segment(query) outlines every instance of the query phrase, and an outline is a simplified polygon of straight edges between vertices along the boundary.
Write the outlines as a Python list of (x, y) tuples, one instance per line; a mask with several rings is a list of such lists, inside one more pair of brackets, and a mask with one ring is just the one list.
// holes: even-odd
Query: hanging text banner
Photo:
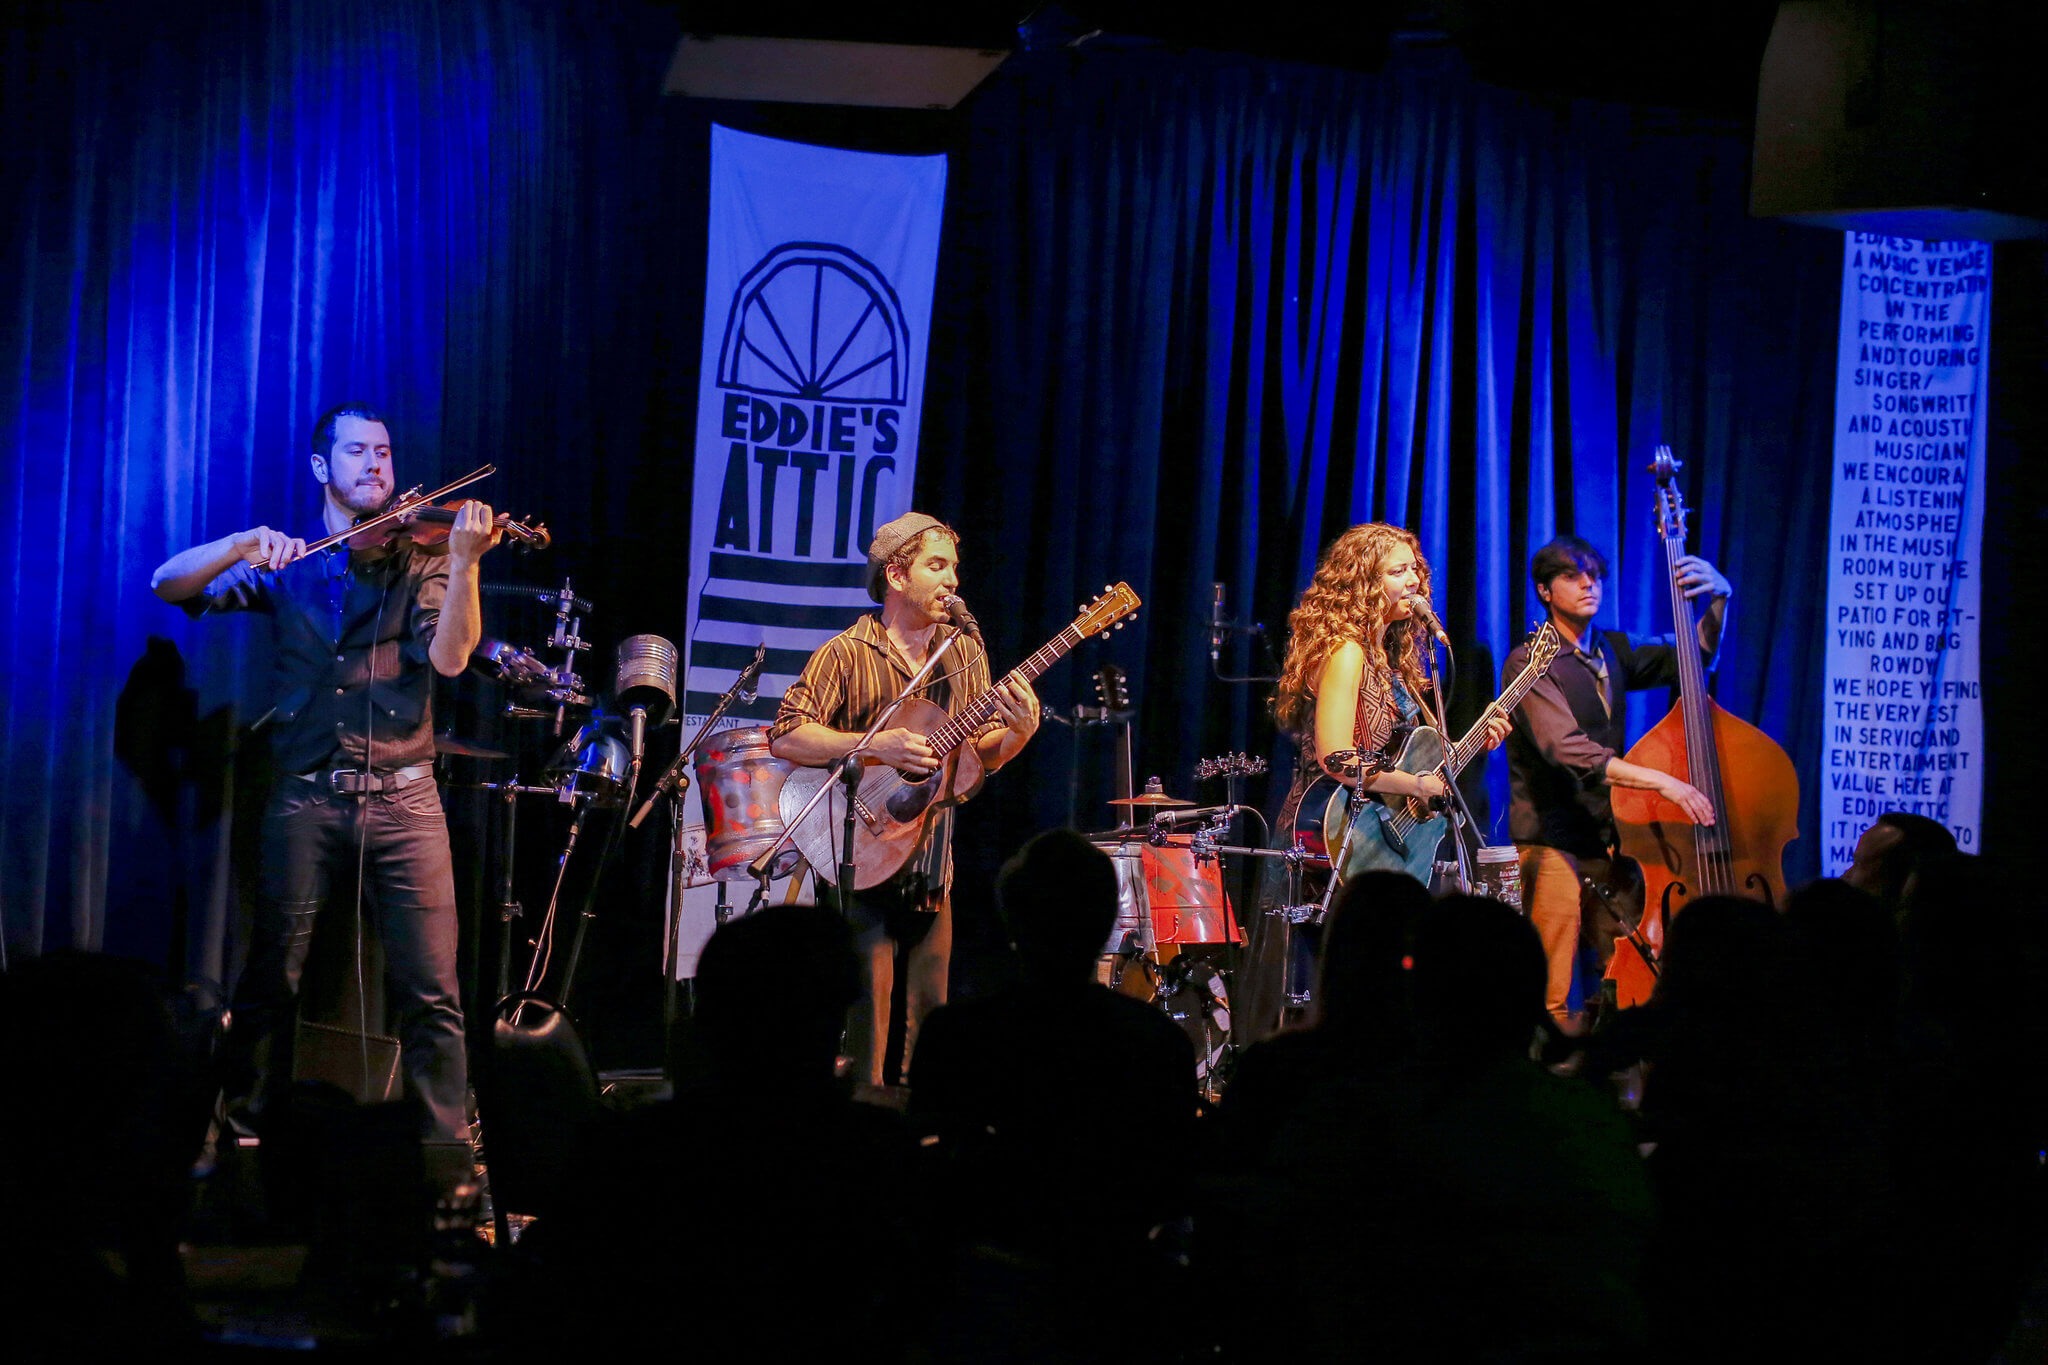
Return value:
[(1978, 641), (1991, 256), (1983, 242), (1928, 242), (1851, 232), (1846, 238), (1839, 348), (1830, 547), (1822, 811), (1825, 871), (1832, 876), (1846, 869), (1859, 833), (1888, 810), (1921, 814), (1950, 827), (1963, 850), (1977, 851), (1981, 805), (1983, 743)]
[(700, 719), (764, 641), (769, 649), (757, 700), (737, 704), (727, 715), (741, 725), (773, 719), (778, 700), (816, 647), (872, 607), (863, 588), (865, 552), (875, 527), (908, 509), (913, 482), (930, 311), (945, 190), (946, 159), (858, 153), (754, 136), (713, 127), (707, 289), (694, 457), (686, 713)]

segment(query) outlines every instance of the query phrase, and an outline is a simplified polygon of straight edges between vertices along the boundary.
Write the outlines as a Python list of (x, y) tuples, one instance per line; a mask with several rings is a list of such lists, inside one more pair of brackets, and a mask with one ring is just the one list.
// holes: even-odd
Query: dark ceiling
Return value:
[(1753, 112), (1758, 66), (1777, 6), (1775, 0), (1439, 0), (1429, 3), (1365, 0), (1348, 5), (1281, 0), (1203, 6), (1183, 0), (1074, 0), (1034, 7), (1028, 0), (847, 4), (797, 0), (767, 6), (735, 0), (677, 0), (670, 5), (688, 32), (1007, 48), (1029, 42), (1053, 46), (1091, 32), (1088, 43), (1202, 49), (1363, 70), (1379, 69), (1395, 42), (1456, 47), (1482, 79), (1520, 89), (1691, 109), (1747, 121)]

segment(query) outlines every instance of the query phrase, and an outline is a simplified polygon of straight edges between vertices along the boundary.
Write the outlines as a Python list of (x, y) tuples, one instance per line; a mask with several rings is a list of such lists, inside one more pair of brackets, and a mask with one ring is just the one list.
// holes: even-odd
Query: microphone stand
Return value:
[[(850, 911), (854, 876), (853, 851), (857, 795), (862, 768), (862, 758), (870, 743), (907, 699), (916, 691), (963, 632), (957, 631), (945, 639), (891, 701), (878, 714), (854, 746), (838, 761), (841, 766), (840, 780), (847, 785), (847, 803), (839, 868), (839, 902), (842, 912)], [(821, 784), (794, 819), (789, 820), (775, 842), (747, 866), (758, 882), (747, 912), (751, 913), (765, 901), (775, 858), (793, 839), (793, 833), (833, 788), (832, 782)]]
[[(1452, 805), (1452, 836), (1456, 853), (1455, 872), (1457, 893), (1466, 894), (1471, 890), (1471, 870), (1464, 830), (1477, 828), (1456, 777), (1446, 769), (1438, 774), (1445, 783), (1448, 798)], [(1447, 722), (1448, 704), (1436, 665), (1436, 641), (1432, 635), (1422, 657), (1425, 674), (1431, 684), (1429, 691), (1435, 695), (1438, 704), (1433, 711), (1427, 701), (1421, 702), (1424, 713), (1435, 722), (1447, 748), (1454, 742)]]

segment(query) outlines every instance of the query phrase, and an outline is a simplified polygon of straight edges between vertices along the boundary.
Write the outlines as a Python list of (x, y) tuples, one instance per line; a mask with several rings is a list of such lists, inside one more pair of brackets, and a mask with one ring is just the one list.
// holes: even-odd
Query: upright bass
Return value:
[(1798, 781), (1789, 756), (1770, 736), (1725, 711), (1709, 695), (1692, 600), (1680, 585), (1677, 561), (1685, 552), (1687, 510), (1675, 478), (1679, 465), (1668, 446), (1659, 446), (1653, 466), (1657, 484), (1657, 525), (1665, 555), (1677, 642), (1680, 699), (1677, 705), (1627, 752), (1625, 761), (1675, 776), (1697, 788), (1713, 805), (1715, 822), (1696, 826), (1678, 807), (1652, 790), (1614, 787), (1610, 798), (1622, 855), (1641, 865), (1645, 912), (1633, 933), (1619, 938), (1609, 970), (1621, 1006), (1643, 1003), (1654, 986), (1664, 933), (1672, 916), (1697, 895), (1737, 895), (1779, 905), (1784, 899), (1783, 849), (1797, 835)]

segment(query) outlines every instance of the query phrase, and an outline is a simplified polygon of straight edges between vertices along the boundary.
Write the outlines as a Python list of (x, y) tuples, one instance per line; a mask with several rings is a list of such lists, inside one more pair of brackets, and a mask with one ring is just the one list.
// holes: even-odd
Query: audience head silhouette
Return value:
[(1921, 875), (1929, 865), (1957, 854), (1957, 846), (1953, 834), (1944, 826), (1928, 817), (1894, 810), (1881, 815), (1859, 838), (1850, 867), (1843, 875), (1843, 881), (1873, 895), (1896, 912), (1911, 898)]
[(1537, 931), (1515, 911), (1490, 897), (1451, 896), (1436, 904), (1424, 918), (1416, 937), (1414, 990), (1417, 1021), (1432, 1052), (1445, 1060), (1477, 1061), (1527, 1053), (1544, 1013), (1547, 961)]
[(1118, 891), (1114, 865), (1105, 852), (1069, 829), (1052, 829), (1032, 838), (1003, 867), (997, 881), (997, 900), (1026, 976), (1039, 981), (1088, 980), (1116, 922)]
[(695, 1022), (721, 1076), (729, 1082), (831, 1081), (846, 1011), (859, 994), (858, 966), (846, 924), (837, 912), (822, 906), (777, 906), (728, 922), (715, 932), (702, 953), (697, 976)]
[(1413, 973), (1418, 933), (1433, 904), (1426, 887), (1405, 873), (1371, 870), (1345, 882), (1335, 897), (1324, 930), (1318, 987), (1319, 1027), (1355, 1033), (1395, 1033), (1405, 1028), (1413, 1013)]

